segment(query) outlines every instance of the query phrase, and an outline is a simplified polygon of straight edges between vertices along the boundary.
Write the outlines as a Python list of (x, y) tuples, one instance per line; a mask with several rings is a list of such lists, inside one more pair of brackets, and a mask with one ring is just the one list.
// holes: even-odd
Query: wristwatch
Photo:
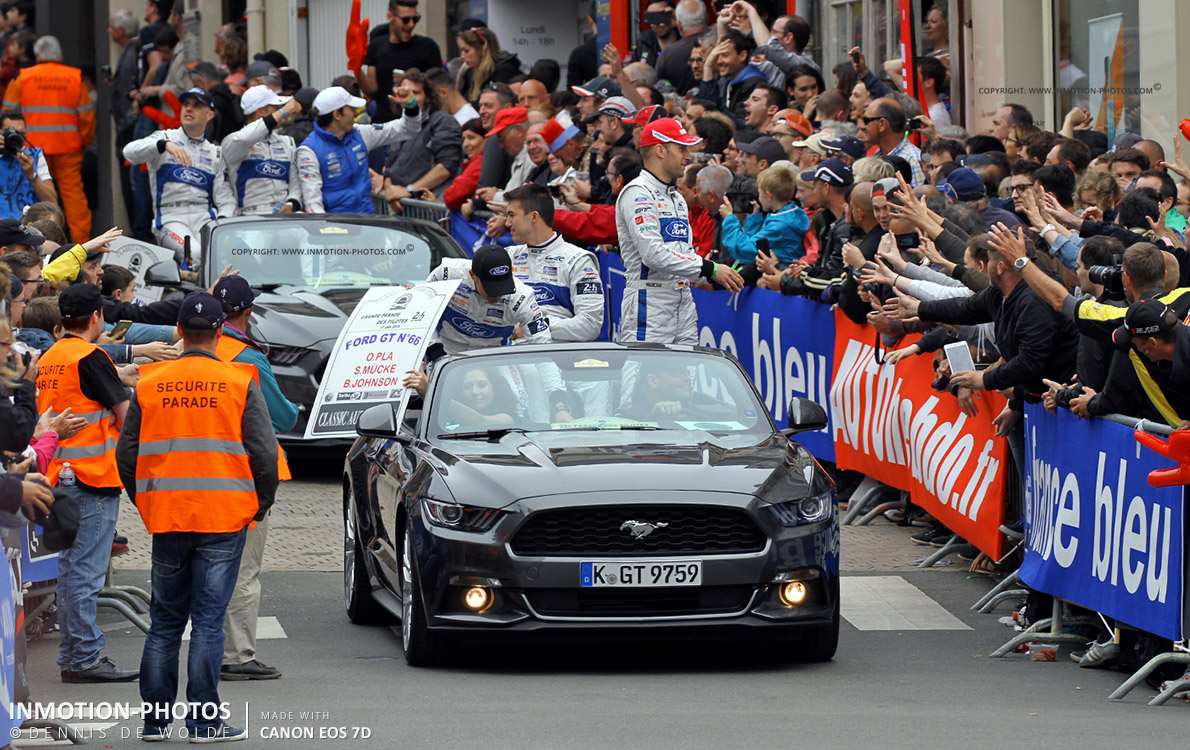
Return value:
[(1050, 231), (1057, 231), (1056, 226), (1052, 223), (1048, 223), (1041, 229), (1040, 233), (1044, 238), (1044, 235)]
[(1024, 267), (1032, 260), (1026, 256), (1014, 260), (1013, 266), (1014, 270), (1018, 273), (1023, 272)]
[(415, 195), (418, 191), (413, 184), (409, 184), (404, 187), (411, 195)]

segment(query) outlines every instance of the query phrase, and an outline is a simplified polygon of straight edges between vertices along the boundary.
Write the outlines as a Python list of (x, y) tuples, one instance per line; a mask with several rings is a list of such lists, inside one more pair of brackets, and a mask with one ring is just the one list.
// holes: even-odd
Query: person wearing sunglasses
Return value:
[(371, 37), (364, 61), (365, 70), (357, 80), (364, 95), (376, 102), (376, 111), (373, 117), (373, 122), (382, 123), (392, 120), (396, 115), (387, 98), (394, 83), (394, 71), (406, 71), (414, 68), (425, 71), (444, 66), (439, 46), (431, 38), (414, 34), (415, 27), (421, 19), (418, 9), (418, 0), (389, 0), (388, 13), (388, 35), (381, 33)]

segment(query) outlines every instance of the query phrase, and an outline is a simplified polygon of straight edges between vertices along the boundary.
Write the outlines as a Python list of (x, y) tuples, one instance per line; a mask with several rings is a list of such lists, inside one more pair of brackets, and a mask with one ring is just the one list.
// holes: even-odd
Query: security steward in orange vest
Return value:
[[(72, 547), (59, 553), (59, 575), (56, 593), (61, 634), (59, 663), (62, 682), (74, 683), (129, 681), (137, 679), (138, 671), (119, 669), (109, 658), (99, 656), (105, 644), (104, 632), (96, 625), (97, 597), (105, 582), (120, 503), (120, 482), (115, 456), (118, 433), (129, 405), (128, 393), (110, 357), (93, 343), (103, 330), (102, 296), (97, 285), (75, 283), (60, 294), (58, 302), (65, 334), (38, 360), (38, 411), (53, 410), (56, 414), (70, 408), (87, 423), (80, 432), (59, 442), (46, 474), (50, 481), (78, 500), (81, 512), (79, 532)], [(61, 474), (67, 463), (71, 469), (64, 478)]]
[[(234, 681), (275, 679), (281, 677), (281, 671), (256, 659), (256, 629), (261, 594), (260, 573), (267, 536), (269, 519), (268, 515), (248, 531), (235, 591), (229, 604), (224, 625), (225, 639), (221, 679)], [(274, 431), (279, 434), (290, 431), (297, 422), (298, 408), (282, 394), (266, 355), (246, 333), (257, 293), (241, 275), (221, 277), (213, 288), (213, 293), (227, 317), (218, 341), (217, 354), (222, 361), (246, 363), (254, 367), (254, 377), (264, 396)], [(283, 451), (278, 450), (278, 473), (282, 482), (292, 477)]]
[(61, 199), (73, 242), (81, 244), (90, 239), (92, 218), (83, 187), (81, 172), (85, 148), (94, 141), (96, 129), (95, 108), (90, 87), (83, 81), (80, 69), (62, 64), (63, 54), (58, 38), (44, 35), (34, 43), (34, 53), (38, 64), (22, 70), (18, 78), (12, 81), (4, 92), (3, 109), (20, 108), (25, 117), (27, 142), (43, 151)]
[(178, 684), (178, 654), (186, 621), (192, 621), (186, 699), (194, 707), (185, 720), (191, 741), (231, 741), (245, 738), (244, 730), (228, 725), (220, 715), (218, 685), (224, 643), (223, 622), (234, 589), (249, 524), (263, 519), (274, 501), (277, 485), (277, 440), (269, 424), (267, 408), (250, 366), (220, 361), (215, 351), (225, 317), (218, 302), (206, 291), (188, 294), (179, 311), (178, 331), (185, 347), (178, 359), (145, 366), (121, 433), (117, 454), (120, 476), (153, 539), (151, 625), (142, 654), (140, 693), (146, 708), (143, 740), (168, 738)]

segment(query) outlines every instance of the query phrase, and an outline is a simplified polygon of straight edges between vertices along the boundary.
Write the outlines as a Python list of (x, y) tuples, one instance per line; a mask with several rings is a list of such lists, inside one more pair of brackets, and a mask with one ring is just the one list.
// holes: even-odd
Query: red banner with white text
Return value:
[(895, 488), (910, 491), (913, 502), (982, 551), (997, 559), (1003, 554), (1004, 540), (999, 528), (1004, 519), (1005, 473), (1010, 456), (1006, 439), (994, 437), (993, 420), (1007, 403), (998, 392), (983, 392), (975, 418), (962, 413), (954, 396), (930, 388), (934, 377), (931, 356), (908, 357), (893, 366), (877, 364), (874, 328), (857, 325), (836, 309), (834, 373), (830, 394), (836, 462), (840, 468), (859, 471)]

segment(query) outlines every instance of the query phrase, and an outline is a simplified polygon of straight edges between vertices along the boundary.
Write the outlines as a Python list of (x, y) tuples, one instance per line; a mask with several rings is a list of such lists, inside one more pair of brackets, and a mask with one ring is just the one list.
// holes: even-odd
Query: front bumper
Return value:
[[(514, 550), (514, 541), (536, 513), (559, 508), (556, 497), (521, 500), (506, 511), (487, 533), (460, 532), (430, 524), (420, 503), (409, 509), (422, 593), (430, 629), (443, 632), (464, 633), (549, 634), (558, 638), (598, 639), (602, 633), (612, 638), (628, 629), (670, 638), (680, 631), (699, 637), (742, 630), (779, 635), (833, 624), (838, 604), (838, 513), (834, 503), (829, 518), (816, 523), (787, 528), (756, 497), (718, 493), (685, 493), (672, 500), (684, 506), (728, 507), (745, 513), (762, 530), (762, 547), (752, 551), (717, 554), (684, 551), (680, 554), (583, 556), (582, 552), (551, 556), (519, 555)], [(702, 560), (702, 583), (696, 587), (590, 588), (579, 586), (581, 562), (629, 559), (661, 563), (671, 560)], [(779, 579), (804, 580), (808, 593), (804, 602), (792, 607), (780, 601)], [(492, 603), (477, 613), (466, 606), (462, 594), (472, 586), (488, 587)], [(590, 500), (600, 492), (570, 498), (570, 504), (622, 506), (613, 499)]]

